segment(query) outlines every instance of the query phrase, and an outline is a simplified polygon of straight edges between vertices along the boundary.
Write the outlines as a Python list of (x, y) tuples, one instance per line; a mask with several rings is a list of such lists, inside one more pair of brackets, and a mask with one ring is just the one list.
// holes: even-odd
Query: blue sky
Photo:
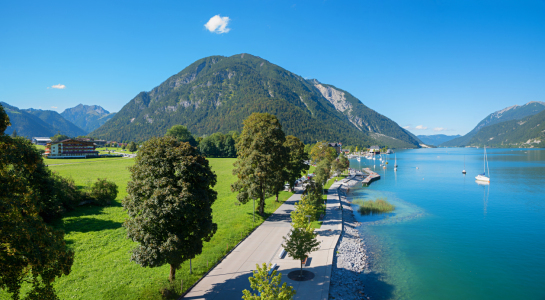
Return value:
[[(516, 104), (545, 100), (545, 0), (525, 1), (414, 1), (364, 0), (360, 1), (184, 1), (1, 1), (0, 6), (0, 100), (21, 108), (53, 109), (59, 112), (79, 104), (98, 104), (110, 111), (118, 111), (140, 91), (148, 91), (196, 60), (211, 55), (230, 55), (248, 53), (259, 56), (304, 77), (317, 79), (350, 92), (368, 106), (418, 134), (465, 134), (491, 112)], [(222, 33), (209, 31), (204, 25), (216, 15), (229, 19)], [(58, 84), (65, 89), (52, 88)]]

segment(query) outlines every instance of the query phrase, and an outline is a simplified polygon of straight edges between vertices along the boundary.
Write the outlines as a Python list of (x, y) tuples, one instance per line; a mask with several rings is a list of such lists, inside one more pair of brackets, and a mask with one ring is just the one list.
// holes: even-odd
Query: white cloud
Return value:
[(51, 108), (55, 109), (59, 108), (55, 106), (51, 106)]
[(419, 125), (417, 126), (413, 129), (420, 130), (424, 130), (428, 128), (422, 125)]
[(51, 86), (51, 88), (56, 89), (65, 89), (66, 87), (67, 86), (60, 84), (55, 85)]
[(437, 127), (432, 130), (437, 131), (445, 131), (446, 129), (447, 128)]
[(408, 130), (412, 128), (409, 126), (404, 126), (403, 128)]
[(231, 29), (227, 27), (230, 20), (230, 18), (228, 17), (222, 17), (219, 15), (215, 15), (204, 25), (206, 29), (213, 33), (221, 34), (224, 33), (228, 33)]

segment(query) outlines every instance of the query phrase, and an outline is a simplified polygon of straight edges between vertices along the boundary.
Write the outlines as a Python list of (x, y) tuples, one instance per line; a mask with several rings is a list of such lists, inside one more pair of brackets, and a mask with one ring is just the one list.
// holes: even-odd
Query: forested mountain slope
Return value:
[(511, 106), (499, 111), (494, 112), (481, 121), (474, 129), (467, 134), (461, 137), (443, 143), (439, 146), (452, 147), (468, 146), (472, 138), (482, 129), (488, 126), (512, 120), (518, 120), (538, 113), (545, 110), (545, 102), (539, 102), (533, 101), (521, 106), (517, 105)]
[(11, 124), (5, 131), (6, 134), (12, 134), (15, 129), (17, 135), (29, 138), (36, 137), (50, 137), (56, 134), (58, 132), (54, 128), (36, 116), (19, 109), (4, 102), (0, 102), (0, 103), (4, 108), (10, 120)]
[(64, 118), (68, 120), (84, 130), (88, 133), (98, 128), (115, 115), (115, 113), (111, 113), (100, 106), (96, 105), (86, 105), (80, 104), (72, 108), (65, 109), (61, 114)]
[[(200, 59), (149, 92), (142, 92), (129, 102), (110, 120), (89, 135), (93, 137), (114, 140), (144, 140), (154, 136), (162, 136), (168, 128), (176, 124), (186, 125), (193, 134), (204, 135), (242, 129), (242, 121), (254, 112), (268, 112), (278, 117), (286, 134), (295, 135), (306, 143), (322, 140), (341, 142), (347, 145), (355, 145), (368, 146), (374, 144), (387, 145), (391, 147), (418, 147), (418, 141), (408, 134), (394, 122), (368, 108), (348, 93), (329, 85), (323, 85), (315, 80), (307, 80), (265, 60), (248, 54), (242, 54), (229, 57), (215, 56)], [(326, 98), (328, 91), (320, 91), (319, 85), (332, 92), (343, 96)]]
[(470, 140), (469, 145), (476, 146), (487, 146), (504, 147), (508, 146), (539, 147), (545, 147), (545, 109), (539, 113), (519, 120), (512, 120), (485, 127), (482, 129)]
[(68, 136), (73, 137), (81, 136), (88, 134), (84, 130), (75, 125), (71, 122), (67, 120), (58, 113), (54, 111), (49, 110), (31, 109), (22, 110), (39, 118), (46, 123), (51, 127), (56, 130), (55, 133), (59, 132)]

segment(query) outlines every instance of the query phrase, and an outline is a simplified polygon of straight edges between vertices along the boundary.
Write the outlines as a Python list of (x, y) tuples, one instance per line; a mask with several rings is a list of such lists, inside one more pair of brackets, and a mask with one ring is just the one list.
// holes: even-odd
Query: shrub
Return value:
[(354, 201), (354, 203), (359, 205), (359, 209), (358, 210), (360, 214), (364, 215), (379, 214), (391, 212), (395, 209), (395, 206), (383, 199), (379, 199), (375, 200), (370, 200), (364, 201), (358, 200)]
[(55, 219), (60, 217), (67, 212), (73, 210), (79, 203), (85, 199), (86, 195), (77, 188), (73, 179), (69, 178), (65, 178), (55, 173), (50, 173), (45, 188), (48, 190), (42, 190), (43, 205), (40, 211), (40, 215), (46, 222), (50, 222)]
[(109, 181), (106, 179), (101, 179), (99, 178), (91, 187), (89, 195), (94, 200), (95, 204), (102, 206), (109, 205), (116, 198), (118, 193), (118, 188), (114, 181)]

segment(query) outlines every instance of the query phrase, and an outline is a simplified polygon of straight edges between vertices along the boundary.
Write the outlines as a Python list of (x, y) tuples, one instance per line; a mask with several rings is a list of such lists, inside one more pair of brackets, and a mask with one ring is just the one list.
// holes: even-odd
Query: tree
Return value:
[(309, 157), (305, 150), (305, 146), (297, 137), (290, 135), (286, 137), (286, 142), (284, 143), (285, 147), (289, 149), (289, 160), (286, 167), (286, 172), (287, 180), (291, 190), (293, 190), (295, 182), (301, 175), (301, 173), (308, 170), (310, 166), (307, 163)]
[(315, 205), (311, 201), (310, 197), (307, 195), (302, 195), (301, 200), (295, 203), (295, 209), (290, 213), (292, 221), (292, 227), (297, 228), (306, 228), (310, 222), (316, 220), (317, 209)]
[(19, 299), (22, 283), (29, 283), (33, 286), (26, 297), (30, 299), (58, 299), (53, 288), (52, 284), (56, 277), (70, 274), (75, 252), (70, 251), (66, 245), (63, 231), (54, 229), (45, 223), (39, 213), (43, 203), (44, 196), (48, 195), (42, 183), (47, 182), (49, 173), (39, 153), (30, 142), (22, 138), (12, 138), (4, 134), (5, 129), (11, 124), (1, 105), (0, 108), (0, 163), (0, 288), (11, 294), (12, 299)]
[(109, 181), (106, 179), (101, 179), (99, 178), (91, 187), (90, 195), (95, 201), (98, 205), (105, 206), (111, 204), (112, 200), (113, 202), (117, 196), (118, 192), (118, 188), (114, 181)]
[(177, 139), (178, 141), (183, 142), (188, 142), (191, 146), (195, 147), (198, 145), (192, 134), (189, 131), (186, 126), (180, 125), (175, 125), (168, 129), (165, 135), (166, 136), (171, 136)]
[(337, 157), (337, 153), (335, 149), (333, 147), (329, 147), (329, 143), (323, 141), (314, 145), (311, 151), (310, 155), (312, 160), (317, 163), (325, 159), (331, 161)]
[(275, 116), (267, 113), (253, 113), (244, 122), (243, 130), (236, 145), (238, 157), (234, 165), (233, 174), (237, 176), (238, 180), (231, 185), (231, 191), (238, 192), (237, 199), (242, 203), (246, 203), (251, 199), (259, 199), (258, 208), (260, 214), (264, 215), (265, 199), (266, 195), (270, 188), (275, 182), (276, 178), (286, 166), (288, 158), (288, 152), (285, 146), (284, 148), (285, 136), (281, 125)]
[(355, 147), (354, 146), (350, 146), (349, 149), (350, 153), (353, 153), (355, 151)]
[(316, 176), (314, 178), (316, 182), (322, 185), (325, 185), (331, 174), (331, 161), (324, 159), (317, 164), (315, 171)]
[(313, 180), (311, 180), (307, 185), (303, 194), (304, 194), (315, 207), (318, 208), (322, 205), (323, 201), (323, 188), (322, 184), (318, 183), (317, 183)]
[(166, 263), (170, 264), (170, 271), (169, 280), (174, 281), (176, 271), (184, 261), (191, 259), (202, 252), (203, 241), (209, 241), (217, 229), (217, 225), (212, 220), (212, 206), (217, 197), (217, 192), (212, 189), (216, 182), (216, 176), (212, 171), (208, 161), (196, 148), (185, 142), (181, 142), (171, 136), (159, 138), (153, 138), (144, 143), (135, 159), (135, 164), (129, 168), (131, 172), (131, 179), (127, 187), (127, 196), (123, 201), (123, 205), (129, 216), (124, 225), (127, 230), (128, 237), (139, 244), (133, 251), (131, 260), (145, 267), (157, 267)]
[(11, 135), (12, 139), (13, 138), (17, 137), (17, 133), (15, 129), (14, 130)]
[(128, 148), (128, 149), (130, 152), (134, 152), (137, 151), (137, 147), (136, 143), (132, 142), (130, 142)]
[(291, 300), (295, 296), (296, 292), (292, 286), (288, 286), (287, 283), (283, 283), (280, 287), (282, 275), (275, 270), (269, 275), (271, 264), (263, 263), (262, 268), (256, 263), (256, 270), (253, 272), (253, 276), (249, 278), (250, 283), (253, 290), (258, 292), (258, 294), (252, 294), (249, 290), (244, 290), (242, 299), (247, 300)]
[(340, 158), (339, 156), (340, 171), (342, 172), (347, 170), (350, 166), (350, 162), (346, 156), (345, 157), (344, 153), (341, 153)]
[(312, 252), (318, 250), (320, 244), (317, 239), (313, 229), (311, 229), (309, 225), (307, 228), (292, 228), (290, 236), (284, 237), (283, 236), (284, 242), (282, 246), (286, 251), (288, 255), (294, 259), (301, 260), (300, 269), (301, 271), (300, 276), (302, 276), (302, 270), (303, 260)]
[(57, 133), (57, 134), (52, 137), (51, 136), (51, 141), (53, 142), (57, 142), (71, 138), (66, 135), (62, 135), (64, 134)]

